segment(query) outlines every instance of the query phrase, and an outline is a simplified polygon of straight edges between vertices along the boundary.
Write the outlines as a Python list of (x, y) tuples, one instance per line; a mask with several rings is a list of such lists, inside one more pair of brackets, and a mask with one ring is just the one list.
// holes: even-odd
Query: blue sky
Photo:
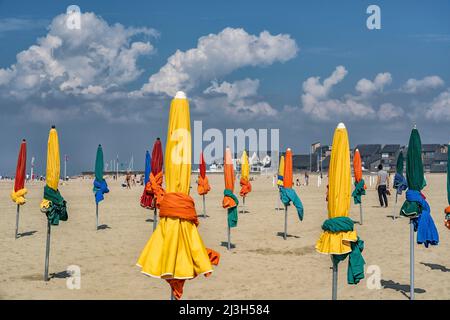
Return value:
[[(197, 1), (193, 2), (179, 1), (162, 2), (152, 1), (0, 1), (0, 102), (2, 106), (0, 174), (10, 174), (14, 169), (19, 141), (23, 136), (28, 137), (30, 152), (42, 161), (49, 126), (54, 122), (60, 129), (61, 148), (71, 156), (72, 173), (92, 167), (96, 144), (102, 141), (107, 159), (119, 154), (128, 159), (132, 152), (138, 167), (143, 164), (144, 154), (156, 136), (165, 137), (166, 115), (162, 108), (170, 103), (170, 93), (174, 86), (189, 86), (188, 93), (193, 107), (192, 120), (204, 120), (204, 127), (232, 128), (265, 127), (281, 128), (281, 147), (291, 146), (298, 153), (306, 153), (310, 142), (318, 140), (330, 143), (334, 125), (339, 121), (346, 121), (352, 145), (364, 142), (406, 144), (412, 123), (417, 123), (424, 142), (446, 143), (449, 139), (450, 106), (449, 98), (450, 68), (450, 1)], [(36, 44), (37, 39), (51, 34), (59, 36), (63, 44), (54, 49), (56, 63), (60, 61), (66, 78), (78, 72), (73, 65), (64, 64), (64, 51), (77, 59), (84, 55), (80, 46), (77, 52), (69, 50), (62, 30), (47, 28), (58, 15), (63, 14), (69, 4), (77, 4), (83, 13), (91, 12), (110, 27), (117, 23), (126, 28), (144, 28), (155, 31), (160, 35), (132, 34), (121, 48), (129, 49), (130, 43), (149, 44), (134, 57), (136, 68), (128, 80), (122, 81), (112, 74), (110, 79), (120, 81), (118, 87), (110, 88), (100, 74), (88, 79), (73, 92), (59, 92), (61, 83), (51, 77), (52, 70), (45, 71), (52, 80), (27, 89), (34, 93), (11, 97), (11, 88), (17, 91), (24, 74), (11, 74), (11, 65), (21, 69), (16, 55)], [(270, 46), (279, 34), (285, 36), (272, 48), (274, 57), (253, 62), (251, 57), (244, 61), (224, 59), (224, 68), (213, 62), (204, 74), (199, 71), (202, 66), (193, 62), (187, 83), (176, 83), (170, 88), (160, 88), (165, 78), (160, 71), (177, 50), (183, 52), (197, 48), (200, 37), (211, 35), (214, 47), (221, 48), (222, 32), (228, 28), (227, 35), (239, 34), (243, 40), (254, 37), (264, 45)], [(366, 9), (371, 3), (381, 7), (381, 30), (368, 30), (366, 26)], [(101, 95), (87, 97), (80, 92), (90, 86), (103, 90)], [(147, 97), (131, 101), (123, 96), (134, 91), (143, 91)], [(250, 94), (237, 100), (227, 88), (238, 91), (251, 90)], [(57, 110), (55, 117), (40, 118), (40, 110)], [(129, 120), (129, 113), (133, 113), (144, 122)], [(260, 36), (263, 30), (270, 34), (268, 43)], [(328, 77), (332, 83), (329, 88), (322, 82)], [(148, 90), (141, 89), (147, 83), (151, 83)], [(152, 83), (148, 77), (159, 75)], [(111, 98), (111, 92), (117, 92), (117, 98)], [(1, 80), (3, 67), (6, 82)], [(152, 110), (160, 116), (148, 115)], [(213, 94), (204, 94), (208, 87)], [(310, 86), (304, 89), (308, 78)], [(25, 70), (31, 66), (27, 60)]]

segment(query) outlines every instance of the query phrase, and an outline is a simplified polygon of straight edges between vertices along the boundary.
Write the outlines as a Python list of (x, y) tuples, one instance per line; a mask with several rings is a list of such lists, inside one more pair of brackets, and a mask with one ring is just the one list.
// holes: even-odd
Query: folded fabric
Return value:
[(160, 208), (159, 215), (161, 218), (166, 217), (177, 218), (187, 220), (194, 223), (197, 227), (199, 223), (195, 208), (195, 203), (192, 197), (180, 192), (166, 193), (160, 203)]
[(292, 202), (295, 207), (296, 207), (299, 220), (302, 221), (303, 219), (304, 211), (302, 203), (300, 199), (296, 193), (294, 189), (290, 188), (279, 187), (280, 194), (280, 198), (282, 202), (285, 206), (289, 206), (291, 202)]
[(95, 200), (97, 204), (102, 201), (104, 200), (104, 194), (109, 192), (109, 190), (105, 179), (99, 181), (96, 179), (94, 179), (93, 185), (94, 183), (93, 191), (95, 194)]
[(283, 186), (283, 181), (284, 177), (282, 175), (278, 175), (277, 178), (277, 185), (279, 186)]
[(250, 181), (247, 179), (240, 178), (240, 184), (241, 188), (240, 193), (239, 193), (241, 197), (245, 197), (250, 191), (251, 193), (252, 187)]
[(447, 206), (444, 211), (445, 215), (444, 224), (449, 230), (450, 228), (450, 206)]
[(142, 207), (152, 209), (159, 206), (159, 204), (162, 200), (165, 193), (164, 189), (162, 188), (163, 178), (163, 172), (161, 171), (156, 174), (157, 175), (150, 174), (150, 179), (145, 186), (144, 191), (141, 197), (141, 201), (140, 202)]
[(210, 184), (209, 186), (209, 181), (206, 175), (205, 176), (203, 179), (201, 175), (199, 175), (198, 178), (198, 183), (197, 190), (199, 195), (206, 195), (211, 189)]
[(365, 261), (362, 255), (362, 252), (364, 248), (364, 242), (358, 237), (356, 242), (351, 242), (351, 247), (352, 251), (350, 253), (339, 255), (332, 255), (333, 262), (337, 264), (341, 261), (345, 260), (346, 257), (349, 256), (349, 260), (347, 272), (347, 284), (359, 284), (360, 280), (364, 279), (364, 269)]
[(407, 187), (407, 182), (406, 178), (402, 175), (398, 173), (396, 173), (394, 177), (393, 188), (397, 190), (397, 194), (401, 195), (403, 191), (407, 190), (408, 186)]
[(430, 244), (433, 245), (438, 245), (439, 241), (439, 235), (434, 222), (430, 213), (431, 209), (425, 197), (421, 192), (414, 190), (408, 190), (406, 193), (406, 202), (410, 202), (415, 204), (421, 209), (417, 210), (421, 212), (417, 217), (411, 219), (414, 225), (414, 229), (417, 233), (417, 244), (423, 244), (427, 249)]
[(16, 191), (12, 190), (11, 194), (11, 198), (13, 202), (14, 202), (18, 205), (22, 205), (25, 204), (26, 200), (25, 197), (24, 197), (27, 192), (27, 188), (23, 188)]
[(238, 199), (233, 193), (230, 189), (224, 189), (224, 197), (222, 203), (223, 208), (227, 209), (228, 219), (227, 218), (228, 223), (228, 227), (232, 228), (237, 226), (238, 218), (238, 216), (237, 207), (239, 203)]
[(354, 200), (354, 204), (360, 204), (361, 202), (361, 196), (366, 194), (366, 190), (365, 192), (366, 187), (365, 184), (364, 179), (362, 179), (358, 182), (355, 181), (354, 185), (355, 187), (354, 191), (352, 192), (352, 196)]
[[(347, 274), (347, 280), (348, 284), (358, 284), (360, 280), (364, 278), (364, 268), (365, 262), (362, 255), (362, 252), (364, 248), (364, 241), (357, 237), (356, 241), (350, 242), (351, 248), (351, 252), (343, 254), (333, 254), (332, 256), (333, 262), (337, 264), (342, 261), (349, 255), (349, 260)], [(340, 232), (344, 232), (342, 233), (353, 231), (354, 227), (354, 222), (350, 218), (346, 217), (335, 217), (337, 218), (326, 219), (321, 228), (326, 232), (331, 232), (335, 233)]]
[(59, 192), (59, 190), (55, 190), (46, 185), (44, 188), (44, 198), (41, 204), (41, 212), (46, 214), (47, 218), (51, 225), (59, 225), (59, 221), (67, 221), (68, 217), (66, 205), (66, 202)]

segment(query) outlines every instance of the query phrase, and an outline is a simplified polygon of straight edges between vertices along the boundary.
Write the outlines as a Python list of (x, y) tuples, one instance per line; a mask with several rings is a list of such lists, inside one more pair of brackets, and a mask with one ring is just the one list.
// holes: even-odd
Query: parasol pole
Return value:
[(245, 213), (245, 196), (243, 196), (243, 209), (242, 213)]
[(334, 255), (331, 255), (332, 265), (333, 263), (332, 270), (332, 300), (337, 300), (337, 289), (338, 271), (338, 265), (333, 258)]
[(99, 222), (99, 218), (98, 207), (98, 203), (96, 203), (96, 230), (98, 230)]
[(285, 211), (284, 209), (285, 213), (284, 226), (284, 235), (283, 237), (285, 241), (287, 238), (287, 218), (288, 208), (286, 204), (285, 207)]
[(410, 219), (410, 300), (414, 300), (414, 225), (412, 219)]
[(203, 200), (202, 198), (203, 202), (203, 217), (206, 217), (206, 206), (205, 199), (205, 195), (203, 194), (202, 196)]
[(17, 205), (16, 218), (16, 224), (15, 235), (15, 239), (19, 238), (18, 237), (19, 220), (20, 207), (21, 206)]
[(231, 230), (229, 224), (227, 227), (227, 238), (228, 236), (227, 249), (230, 250), (231, 248)]
[(363, 225), (363, 216), (362, 203), (359, 203), (360, 215), (360, 225)]
[(51, 226), (50, 221), (46, 221), (48, 222), (47, 227), (47, 234), (46, 247), (45, 266), (44, 281), (49, 281), (49, 271), (48, 273), (49, 267), (49, 260), (50, 248)]
[(156, 228), (157, 224), (157, 211), (156, 202), (155, 204), (154, 212), (153, 223), (153, 232)]

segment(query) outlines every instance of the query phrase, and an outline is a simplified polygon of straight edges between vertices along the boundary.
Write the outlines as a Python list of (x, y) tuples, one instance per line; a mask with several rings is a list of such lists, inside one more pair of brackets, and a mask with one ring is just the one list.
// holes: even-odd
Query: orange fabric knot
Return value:
[(240, 180), (240, 184), (241, 188), (240, 193), (239, 193), (241, 197), (245, 197), (250, 191), (251, 193), (252, 187), (250, 181), (246, 179), (241, 178)]
[(200, 174), (198, 178), (198, 185), (197, 190), (199, 195), (204, 195), (208, 193), (211, 190), (207, 176), (206, 175), (203, 179)]
[(147, 208), (154, 209), (155, 207), (159, 207), (160, 202), (161, 202), (165, 192), (162, 187), (163, 179), (163, 173), (161, 170), (156, 176), (151, 173), (149, 179), (149, 180), (145, 186), (144, 191), (141, 197), (141, 206)]
[[(444, 221), (444, 225), (449, 229), (450, 229), (450, 220), (445, 217)], [(450, 206), (449, 206), (444, 209), (446, 210), (444, 210), (446, 215), (449, 214), (450, 214)]]
[(193, 222), (197, 226), (199, 224), (195, 208), (195, 204), (193, 198), (183, 193), (178, 192), (174, 193), (169, 193), (165, 194), (161, 201), (159, 205), (159, 217), (166, 217), (177, 218), (187, 220)]
[[(180, 300), (183, 294), (183, 290), (185, 281), (184, 279), (166, 279), (166, 280), (169, 284), (171, 287), (172, 292), (175, 299)], [(220, 258), (220, 254), (212, 249), (206, 248), (208, 255), (212, 265), (218, 265)], [(211, 272), (209, 272), (204, 274), (206, 278), (207, 277), (211, 275)]]
[(223, 208), (225, 209), (232, 208), (237, 206), (236, 202), (231, 197), (225, 196), (224, 197), (222, 203)]

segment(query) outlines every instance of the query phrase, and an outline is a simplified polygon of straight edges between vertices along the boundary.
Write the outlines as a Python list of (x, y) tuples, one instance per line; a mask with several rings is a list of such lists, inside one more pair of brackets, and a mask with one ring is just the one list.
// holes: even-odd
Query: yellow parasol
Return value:
[(66, 207), (66, 202), (59, 192), (58, 187), (60, 176), (60, 159), (58, 135), (54, 125), (49, 132), (47, 151), (46, 186), (44, 188), (44, 197), (40, 206), (42, 212), (46, 214), (48, 223), (46, 248), (45, 269), (44, 280), (49, 281), (48, 273), (50, 246), (50, 241), (51, 225), (59, 225), (59, 221), (66, 221), (68, 218)]
[(278, 174), (278, 178), (277, 183), (278, 186), (283, 186), (284, 166), (284, 156), (281, 156), (280, 159)]
[(316, 244), (316, 249), (319, 253), (330, 254), (332, 259), (333, 267), (332, 300), (337, 300), (337, 285), (338, 263), (349, 256), (349, 263), (347, 275), (347, 282), (350, 284), (357, 284), (360, 280), (364, 278), (364, 260), (361, 254), (364, 247), (364, 242), (360, 240), (354, 228), (354, 222), (348, 217), (350, 208), (351, 186), (351, 177), (350, 156), (348, 134), (344, 124), (340, 123), (335, 130), (333, 139), (329, 170), (328, 207), (328, 218), (322, 225), (323, 232)]
[[(344, 217), (348, 217), (350, 208), (351, 184), (351, 177), (350, 156), (348, 134), (344, 124), (340, 123), (335, 130), (332, 144), (332, 148), (329, 169), (328, 209), (328, 218)], [(356, 231), (340, 232), (336, 232), (324, 231), (321, 235), (316, 245), (316, 250), (321, 253), (328, 254), (343, 254), (351, 252), (351, 245), (349, 241), (357, 241), (357, 236)]]
[(142, 252), (137, 263), (143, 273), (150, 276), (167, 280), (171, 286), (173, 295), (179, 300), (182, 296), (184, 281), (195, 277), (200, 274), (207, 276), (213, 271), (212, 264), (218, 264), (219, 254), (205, 247), (197, 229), (198, 221), (193, 199), (189, 196), (191, 169), (191, 139), (189, 105), (187, 98), (183, 92), (178, 91), (170, 106), (165, 162), (165, 170), (166, 192), (160, 204), (160, 219), (159, 223)]

